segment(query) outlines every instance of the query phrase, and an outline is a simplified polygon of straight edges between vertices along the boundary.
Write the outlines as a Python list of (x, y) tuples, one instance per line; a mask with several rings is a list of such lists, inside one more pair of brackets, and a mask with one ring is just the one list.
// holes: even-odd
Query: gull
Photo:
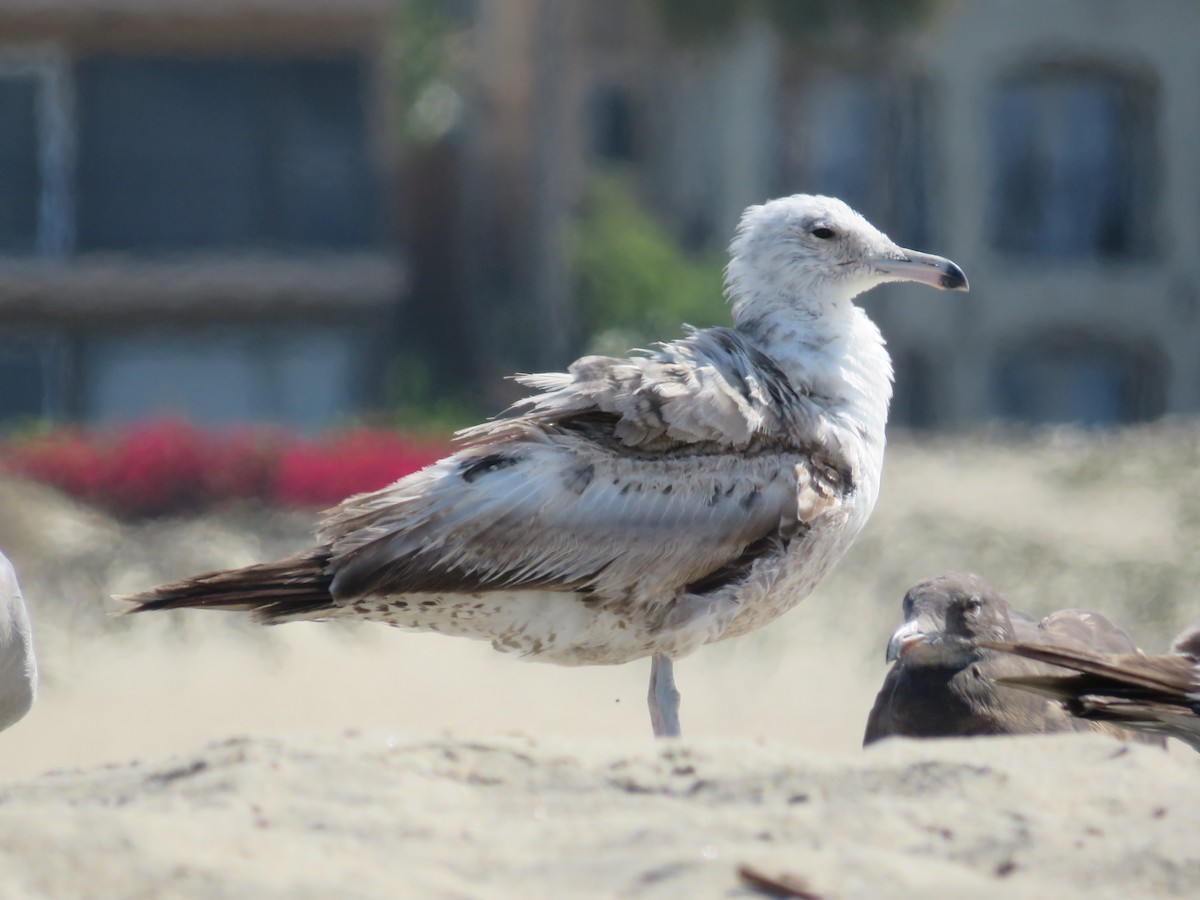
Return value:
[(7, 729), (27, 714), (35, 702), (38, 676), (30, 622), (13, 566), (4, 554), (0, 552), (0, 730)]
[[(991, 649), (1059, 667), (1050, 674), (1004, 678), (1002, 684), (1054, 698), (1072, 715), (1091, 722), (1107, 722), (1155, 735), (1175, 737), (1200, 752), (1200, 621), (1196, 621), (1176, 638), (1168, 655), (1151, 656), (1128, 652), (1117, 654), (1082, 650), (1067, 646), (1004, 642), (988, 643)], [(1063, 674), (1059, 669), (1073, 670), (1073, 674)]]
[(1076, 609), (1060, 610), (1039, 621), (1011, 607), (1008, 601), (982, 577), (969, 572), (949, 572), (910, 587), (903, 600), (905, 621), (891, 636), (886, 657), (893, 662), (867, 720), (863, 746), (890, 736), (925, 738), (990, 735), (1037, 734), (1077, 731), (1098, 731), (1122, 738), (1160, 744), (1162, 739), (1148, 739), (1114, 727), (1076, 720), (1047, 699), (1005, 687), (1011, 677), (1045, 673), (1047, 667), (992, 650), (989, 641), (1022, 640), (1030, 645), (1049, 644), (1132, 653), (1136, 645), (1124, 630), (1099, 613)]
[(488, 640), (498, 650), (561, 665), (620, 664), (651, 656), (650, 714), (656, 736), (680, 735), (672, 661), (710, 644), (768, 624), (805, 597), (846, 551), (876, 505), (893, 371), (880, 331), (852, 299), (885, 282), (911, 281), (950, 291), (968, 289), (961, 268), (944, 258), (901, 248), (839, 199), (799, 194), (747, 208), (733, 239), (725, 280), (734, 326), (702, 329), (626, 358), (584, 356), (562, 373), (523, 375), (515, 379), (532, 392), (497, 419), (459, 433), (461, 450), (381, 490), (351, 497), (322, 516), (313, 547), (288, 559), (191, 578), (130, 597), (133, 611), (194, 607), (252, 611), (264, 624), (316, 619), (369, 619), (406, 629)]

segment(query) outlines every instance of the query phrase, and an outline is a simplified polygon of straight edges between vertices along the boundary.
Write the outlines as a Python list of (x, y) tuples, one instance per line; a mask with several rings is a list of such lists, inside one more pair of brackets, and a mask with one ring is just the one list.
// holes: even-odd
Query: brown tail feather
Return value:
[(206, 574), (160, 586), (144, 593), (116, 598), (134, 604), (126, 613), (185, 608), (196, 608), (252, 612), (259, 621), (269, 624), (296, 619), (319, 618), (322, 613), (337, 609), (329, 590), (332, 577), (325, 572), (330, 555), (326, 548), (319, 549), (278, 561)]

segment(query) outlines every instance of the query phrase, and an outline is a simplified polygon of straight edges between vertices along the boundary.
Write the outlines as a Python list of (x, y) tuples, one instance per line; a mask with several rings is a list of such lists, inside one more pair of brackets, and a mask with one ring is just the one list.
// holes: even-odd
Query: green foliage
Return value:
[(459, 99), (454, 87), (456, 72), (454, 63), (456, 36), (455, 24), (440, 0), (397, 0), (393, 4), (386, 56), (392, 97), (396, 107), (396, 119), (402, 140), (416, 144), (426, 144), (437, 140), (453, 125), (458, 113)]
[(703, 327), (729, 322), (729, 315), (722, 296), (722, 255), (695, 260), (686, 256), (675, 239), (641, 207), (630, 184), (612, 175), (593, 179), (573, 240), (572, 261), (577, 288), (578, 318), (592, 352), (623, 353), (633, 346), (645, 346), (653, 340), (667, 340), (680, 334), (682, 323)]
[(396, 356), (389, 362), (385, 379), (384, 402), (385, 412), (370, 422), (375, 425), (386, 425), (419, 437), (443, 437), (477, 422), (480, 415), (489, 412), (460, 394), (453, 392), (446, 384), (439, 384), (425, 361), (414, 355)]

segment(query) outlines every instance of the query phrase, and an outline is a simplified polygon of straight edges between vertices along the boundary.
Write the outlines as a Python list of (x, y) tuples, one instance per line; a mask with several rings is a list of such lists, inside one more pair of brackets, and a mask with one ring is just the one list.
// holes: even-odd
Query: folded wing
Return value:
[(515, 405), (508, 417), (463, 433), (470, 447), (381, 491), (349, 499), (329, 514), (318, 537), (329, 547), (333, 597), (341, 604), (359, 596), (522, 589), (570, 590), (617, 596), (635, 591), (650, 594), (687, 587), (717, 572), (745, 573), (741, 563), (773, 542), (788, 542), (853, 488), (853, 477), (819, 412), (770, 362), (729, 329), (709, 329), (638, 359), (584, 358), (566, 374), (527, 376), (521, 380), (542, 392)]

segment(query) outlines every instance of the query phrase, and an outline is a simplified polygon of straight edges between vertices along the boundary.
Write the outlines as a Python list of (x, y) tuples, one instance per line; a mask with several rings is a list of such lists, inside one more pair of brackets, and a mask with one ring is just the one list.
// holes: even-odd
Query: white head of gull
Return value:
[(30, 710), (36, 697), (37, 673), (30, 622), (14, 569), (8, 559), (0, 552), (0, 731), (18, 722)]
[(192, 578), (133, 597), (137, 611), (186, 607), (250, 610), (263, 622), (359, 617), (410, 629), (488, 640), (496, 649), (562, 665), (613, 664), (653, 657), (649, 707), (656, 735), (680, 734), (671, 660), (770, 622), (806, 596), (850, 545), (876, 504), (892, 369), (879, 330), (851, 300), (874, 285), (901, 280), (966, 291), (966, 278), (951, 261), (901, 248), (839, 200), (799, 194), (747, 209), (732, 244), (726, 284), (735, 326), (700, 330), (629, 358), (584, 357), (563, 372), (518, 377), (533, 393), (495, 421), (464, 431), (462, 450), (381, 490), (350, 498), (325, 515), (315, 547), (290, 559)]

